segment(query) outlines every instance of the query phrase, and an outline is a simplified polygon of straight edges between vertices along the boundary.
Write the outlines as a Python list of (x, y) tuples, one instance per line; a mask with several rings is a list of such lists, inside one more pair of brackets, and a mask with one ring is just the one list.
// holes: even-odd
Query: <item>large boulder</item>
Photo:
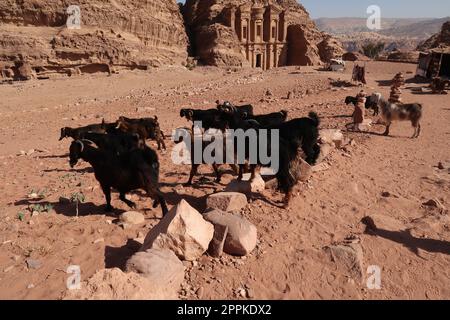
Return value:
[(135, 273), (126, 273), (117, 268), (112, 269), (103, 269), (98, 271), (90, 278), (81, 284), (81, 289), (77, 290), (68, 290), (63, 296), (63, 300), (154, 300), (177, 299), (177, 294), (167, 291), (165, 286), (161, 286), (157, 285), (150, 280)]
[(207, 199), (207, 208), (212, 209), (216, 209), (228, 212), (232, 212), (239, 211), (244, 208), (247, 204), (247, 198), (244, 193), (232, 192), (222, 192), (210, 195)]
[(216, 225), (220, 225), (229, 229), (223, 247), (224, 252), (232, 255), (243, 256), (247, 255), (253, 251), (257, 243), (257, 227), (244, 218), (240, 216), (219, 210), (213, 210), (204, 214), (205, 219)]
[(173, 207), (159, 223), (150, 231), (146, 237), (143, 245), (140, 251), (145, 251), (151, 248), (167, 249), (172, 251), (182, 260), (192, 261), (197, 259), (205, 253), (209, 246), (209, 244), (213, 237), (214, 227), (211, 223), (205, 221), (200, 213), (189, 205), (184, 199), (179, 204)]
[(184, 279), (184, 274), (185, 268), (183, 264), (172, 251), (165, 249), (150, 249), (144, 252), (138, 252), (129, 259), (126, 265), (126, 270), (129, 272), (134, 272), (141, 275), (147, 279), (150, 280), (153, 285), (158, 288), (164, 288), (164, 292), (167, 294), (168, 298), (176, 296)]

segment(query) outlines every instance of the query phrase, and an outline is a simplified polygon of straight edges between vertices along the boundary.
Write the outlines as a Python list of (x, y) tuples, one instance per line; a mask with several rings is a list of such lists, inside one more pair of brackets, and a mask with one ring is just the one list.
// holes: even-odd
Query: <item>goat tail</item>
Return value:
[(309, 113), (309, 117), (313, 122), (315, 127), (318, 127), (320, 124), (320, 119), (317, 113), (315, 112), (311, 112)]

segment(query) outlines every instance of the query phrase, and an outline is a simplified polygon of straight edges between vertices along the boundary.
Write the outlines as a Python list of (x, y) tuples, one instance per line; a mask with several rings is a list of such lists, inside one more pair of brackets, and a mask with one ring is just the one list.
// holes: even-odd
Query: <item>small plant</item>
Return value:
[(25, 213), (23, 212), (18, 212), (17, 217), (20, 221), (23, 221), (25, 216)]
[(40, 213), (44, 212), (51, 213), (49, 212), (53, 209), (53, 205), (49, 204), (51, 203), (48, 203), (44, 204), (33, 204), (29, 206), (30, 213), (31, 212), (36, 212)]
[(83, 193), (79, 192), (80, 193), (73, 193), (70, 198), (70, 200), (71, 202), (76, 204), (76, 217), (78, 217), (79, 213), (79, 203), (84, 203), (85, 199), (85, 197)]
[(37, 189), (32, 189), (30, 193), (28, 194), (28, 198), (36, 199), (38, 198), (42, 199), (46, 197), (47, 189), (45, 189), (45, 188), (41, 190)]

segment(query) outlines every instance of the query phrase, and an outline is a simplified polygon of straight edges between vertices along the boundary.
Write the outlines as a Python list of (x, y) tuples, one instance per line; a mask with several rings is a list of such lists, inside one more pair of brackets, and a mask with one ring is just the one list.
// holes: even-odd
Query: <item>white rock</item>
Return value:
[(322, 144), (328, 144), (333, 146), (337, 148), (343, 147), (344, 137), (341, 131), (337, 129), (324, 129), (319, 131), (319, 139)]
[(149, 249), (149, 250), (137, 253), (129, 259), (126, 265), (126, 270), (129, 272), (134, 272), (139, 274), (151, 281), (152, 285), (160, 289), (158, 291), (164, 292), (168, 297), (172, 297), (176, 296), (184, 279), (185, 273), (184, 274), (185, 268), (183, 264), (172, 251), (165, 249)]
[(202, 256), (204, 252), (208, 249), (209, 244), (213, 237), (214, 227), (211, 223), (205, 221), (201, 214), (189, 205), (184, 199), (179, 204), (173, 207), (166, 215), (147, 235), (141, 250), (142, 251), (152, 248), (168, 249), (173, 251), (180, 259), (190, 261), (195, 260)]
[(207, 208), (220, 210), (228, 212), (235, 211), (239, 211), (247, 205), (247, 198), (244, 193), (230, 192), (222, 192), (210, 195), (207, 199)]
[(224, 252), (233, 255), (244, 256), (252, 252), (256, 246), (257, 242), (257, 227), (244, 218), (240, 216), (218, 210), (214, 210), (204, 214), (205, 219), (216, 225), (220, 225), (228, 228), (228, 231), (223, 248)]
[(122, 214), (121, 213), (120, 219), (122, 223), (130, 225), (134, 225), (141, 224), (145, 222), (145, 218), (143, 214), (142, 213), (133, 211), (129, 211)]
[(265, 182), (259, 174), (256, 174), (255, 178), (250, 182), (251, 173), (243, 174), (243, 178), (240, 182), (236, 179), (230, 182), (226, 188), (225, 187), (225, 192), (235, 192), (247, 194), (256, 193), (262, 192), (265, 188)]

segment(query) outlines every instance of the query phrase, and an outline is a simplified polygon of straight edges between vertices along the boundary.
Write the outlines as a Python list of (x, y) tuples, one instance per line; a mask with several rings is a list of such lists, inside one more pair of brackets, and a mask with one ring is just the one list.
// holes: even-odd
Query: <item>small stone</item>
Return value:
[(425, 206), (432, 207), (441, 209), (445, 209), (445, 208), (441, 202), (437, 199), (432, 199), (422, 204)]
[(387, 191), (383, 191), (381, 195), (386, 198), (391, 197), (391, 193)]
[(27, 289), (32, 289), (36, 286), (33, 284), (29, 284), (27, 287)]
[(101, 243), (105, 241), (104, 238), (98, 238), (100, 239), (96, 239), (93, 243), (94, 244)]
[(123, 213), (120, 217), (120, 220), (125, 224), (134, 225), (141, 224), (145, 222), (145, 218), (143, 214), (139, 212), (131, 211)]
[(200, 299), (202, 298), (204, 293), (204, 289), (203, 287), (199, 287), (196, 292), (197, 297)]
[(40, 269), (42, 267), (42, 263), (40, 261), (33, 259), (30, 258), (26, 260), (27, 265), (29, 269)]

